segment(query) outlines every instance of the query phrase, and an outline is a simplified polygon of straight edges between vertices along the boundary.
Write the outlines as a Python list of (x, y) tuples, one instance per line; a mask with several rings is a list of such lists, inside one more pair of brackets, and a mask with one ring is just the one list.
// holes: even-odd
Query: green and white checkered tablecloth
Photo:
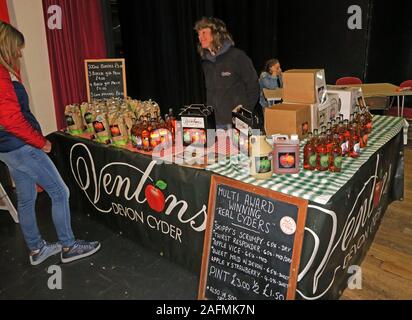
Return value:
[(367, 148), (363, 149), (360, 157), (356, 159), (345, 157), (343, 161), (342, 173), (337, 173), (310, 171), (303, 170), (303, 158), (302, 160), (304, 141), (301, 145), (301, 172), (298, 174), (273, 175), (272, 179), (264, 180), (258, 180), (250, 176), (248, 171), (237, 164), (238, 160), (236, 156), (228, 158), (207, 167), (206, 170), (246, 183), (262, 187), (312, 201), (321, 205), (325, 205), (335, 193), (339, 191), (354, 175), (359, 169), (372, 155), (393, 138), (403, 129), (404, 123), (403, 118), (398, 117), (378, 116), (374, 116), (373, 121), (373, 131), (370, 135)]

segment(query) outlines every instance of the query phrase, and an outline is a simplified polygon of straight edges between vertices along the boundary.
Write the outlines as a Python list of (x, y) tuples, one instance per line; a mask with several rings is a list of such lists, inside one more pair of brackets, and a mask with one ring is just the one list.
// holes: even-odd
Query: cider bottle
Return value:
[(350, 153), (348, 153), (351, 158), (358, 158), (360, 155), (360, 140), (358, 135), (354, 126), (353, 125), (350, 129), (350, 134), (348, 152)]
[(316, 149), (313, 143), (313, 134), (309, 131), (307, 141), (304, 147), (304, 169), (312, 171), (316, 169), (316, 162), (317, 158), (316, 153)]
[(318, 129), (314, 129), (313, 134), (312, 143), (315, 148), (317, 148), (317, 146), (319, 142), (319, 134)]
[(151, 151), (150, 134), (149, 127), (147, 122), (146, 120), (143, 122), (141, 134), (142, 142), (142, 146), (144, 151)]
[(174, 143), (175, 139), (177, 128), (177, 121), (173, 114), (173, 109), (171, 108), (170, 107), (168, 116), (169, 120), (169, 127), (170, 127), (172, 131), (171, 132), (173, 141)]
[(143, 149), (141, 131), (142, 124), (141, 119), (143, 118), (140, 118), (140, 120), (135, 122), (131, 130), (131, 140), (133, 147), (134, 147), (139, 150)]
[(329, 155), (327, 150), (326, 141), (326, 137), (324, 133), (322, 133), (320, 137), (319, 142), (317, 146), (317, 164), (316, 169), (319, 171), (327, 171), (329, 168)]
[(360, 118), (361, 134), (361, 136), (360, 136), (363, 141), (363, 147), (366, 148), (368, 144), (368, 139), (369, 135), (367, 126), (366, 119), (364, 114), (362, 114)]
[(339, 135), (335, 133), (333, 140), (333, 145), (329, 158), (329, 171), (332, 172), (341, 172), (342, 166), (342, 151), (340, 143)]
[(346, 129), (344, 124), (341, 120), (339, 123), (339, 127), (338, 131), (339, 137), (340, 142), (342, 151), (342, 157), (345, 157), (347, 154), (348, 149), (347, 144), (345, 133), (346, 133)]
[(332, 134), (331, 129), (328, 129), (326, 133), (326, 142), (328, 153), (330, 153), (333, 147), (333, 143), (334, 143), (333, 139), (334, 135)]

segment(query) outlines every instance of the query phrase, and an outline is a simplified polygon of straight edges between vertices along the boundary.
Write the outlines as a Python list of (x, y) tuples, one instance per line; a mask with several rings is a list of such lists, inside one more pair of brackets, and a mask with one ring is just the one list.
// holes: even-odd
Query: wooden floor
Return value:
[(346, 300), (361, 300), (392, 299), (397, 300), (401, 299), (412, 300), (412, 147), (405, 148), (405, 198), (403, 202), (395, 202), (388, 209), (384, 217), (375, 239), (362, 265), (362, 290), (346, 290), (341, 299)]

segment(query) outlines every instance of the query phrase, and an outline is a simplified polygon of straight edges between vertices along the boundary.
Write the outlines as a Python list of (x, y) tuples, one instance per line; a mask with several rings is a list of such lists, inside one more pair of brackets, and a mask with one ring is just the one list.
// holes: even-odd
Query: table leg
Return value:
[(397, 112), (398, 118), (400, 115), (400, 98), (401, 97), (397, 96)]
[(401, 115), (403, 118), (404, 110), (405, 96), (402, 96), (402, 102)]

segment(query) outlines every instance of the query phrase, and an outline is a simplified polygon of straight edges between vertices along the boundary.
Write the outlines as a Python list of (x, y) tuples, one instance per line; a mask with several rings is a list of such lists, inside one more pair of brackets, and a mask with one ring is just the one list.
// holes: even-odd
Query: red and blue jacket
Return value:
[(31, 112), (29, 106), (29, 101), (27, 93), (23, 85), (17, 81), (12, 81), (9, 72), (0, 63), (0, 152), (10, 152), (18, 149), (27, 144), (28, 144), (40, 149), (44, 147), (46, 143), (46, 139), (42, 136), (40, 125)]

